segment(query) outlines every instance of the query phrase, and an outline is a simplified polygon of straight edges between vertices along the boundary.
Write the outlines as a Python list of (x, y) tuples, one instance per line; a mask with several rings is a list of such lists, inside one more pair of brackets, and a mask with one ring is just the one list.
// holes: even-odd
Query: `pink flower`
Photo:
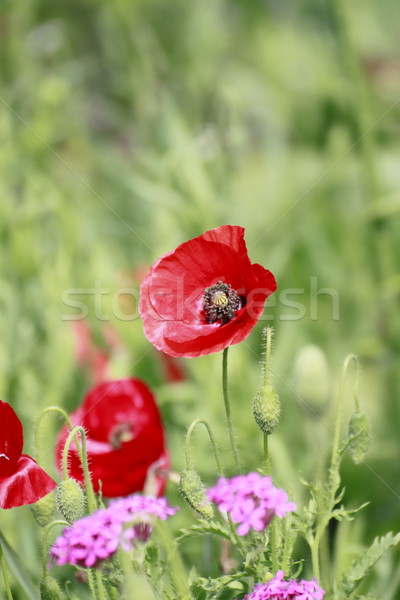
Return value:
[(65, 529), (55, 542), (51, 549), (51, 559), (60, 566), (67, 563), (88, 568), (96, 566), (113, 555), (120, 546), (127, 551), (131, 548), (135, 540), (144, 541), (150, 536), (152, 522), (155, 517), (164, 520), (176, 513), (177, 509), (169, 506), (164, 498), (158, 498), (136, 494), (130, 497), (111, 502), (108, 508), (99, 510), (75, 522), (72, 527)]
[(239, 535), (244, 536), (252, 529), (256, 531), (262, 531), (268, 526), (273, 516), (284, 517), (287, 512), (296, 510), (296, 505), (288, 500), (287, 494), (283, 490), (274, 487), (270, 477), (261, 475), (257, 473), (248, 473), (250, 474), (236, 476), (231, 479), (220, 478), (215, 487), (208, 489), (208, 499), (218, 505), (219, 509), (229, 513), (233, 521), (239, 524), (237, 531)]
[(325, 592), (318, 584), (315, 579), (310, 581), (304, 580), (298, 581), (290, 579), (284, 581), (284, 571), (278, 571), (273, 579), (264, 584), (261, 583), (257, 584), (252, 592), (244, 597), (243, 600), (323, 600)]

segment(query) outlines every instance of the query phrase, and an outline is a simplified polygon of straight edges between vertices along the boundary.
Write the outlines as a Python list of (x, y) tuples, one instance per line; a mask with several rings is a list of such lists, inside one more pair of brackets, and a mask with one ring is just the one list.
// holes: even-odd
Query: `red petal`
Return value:
[[(164, 454), (164, 435), (160, 415), (153, 394), (143, 382), (135, 379), (124, 379), (115, 381), (105, 382), (94, 387), (87, 395), (82, 406), (70, 416), (74, 425), (83, 425), (88, 432), (87, 448), (92, 480), (96, 491), (100, 490), (99, 479), (102, 483), (102, 492), (105, 497), (124, 496), (134, 492), (143, 490), (148, 468)], [(116, 426), (127, 423), (132, 424), (132, 440), (121, 442), (121, 448), (115, 449), (109, 441)], [(69, 472), (72, 477), (83, 482), (83, 475), (78, 455), (74, 444), (71, 444), (69, 455)], [(57, 443), (57, 464), (61, 464), (62, 450), (69, 430), (63, 428)]]
[[(172, 356), (194, 357), (219, 351), (246, 338), (262, 314), (266, 298), (277, 289), (274, 276), (260, 265), (251, 265), (244, 240), (244, 229), (236, 226), (222, 226), (180, 245), (176, 250), (159, 259), (150, 270), (141, 287), (139, 310), (142, 318), (146, 336), (156, 348)], [(228, 324), (222, 325), (218, 322), (210, 324), (205, 321), (202, 305), (204, 289), (220, 280), (230, 284), (239, 294), (246, 297), (247, 303)]]
[(0, 400), (0, 478), (15, 470), (15, 467), (21, 455), (23, 447), (23, 429), (20, 421), (12, 407), (7, 403)]
[(0, 507), (4, 509), (12, 508), (37, 502), (41, 498), (51, 492), (57, 485), (55, 481), (30, 457), (26, 455), (22, 455), (16, 465), (16, 471), (4, 477), (0, 477)]

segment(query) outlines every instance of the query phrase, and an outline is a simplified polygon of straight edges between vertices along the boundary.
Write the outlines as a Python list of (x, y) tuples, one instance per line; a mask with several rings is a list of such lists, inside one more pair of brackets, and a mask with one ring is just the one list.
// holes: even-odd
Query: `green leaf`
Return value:
[(391, 548), (400, 543), (400, 533), (395, 535), (391, 532), (380, 538), (375, 538), (369, 549), (359, 555), (352, 563), (347, 571), (344, 575), (342, 581), (334, 598), (336, 600), (347, 600), (353, 596), (358, 586), (367, 575), (379, 559)]
[(18, 555), (14, 551), (0, 532), (0, 542), (6, 561), (9, 571), (13, 573), (15, 579), (23, 590), (29, 600), (39, 600), (39, 595), (38, 590), (32, 581), (31, 576), (26, 570)]
[(199, 577), (191, 584), (191, 592), (196, 600), (230, 600), (239, 595), (241, 596), (248, 591), (248, 586), (246, 580), (246, 573), (242, 572), (236, 572), (236, 573), (220, 577), (216, 579)]
[(195, 536), (205, 534), (213, 534), (225, 538), (233, 544), (235, 544), (236, 540), (231, 532), (228, 527), (221, 523), (214, 521), (207, 521), (200, 518), (197, 523), (188, 528), (181, 530), (176, 542), (180, 543), (188, 539)]

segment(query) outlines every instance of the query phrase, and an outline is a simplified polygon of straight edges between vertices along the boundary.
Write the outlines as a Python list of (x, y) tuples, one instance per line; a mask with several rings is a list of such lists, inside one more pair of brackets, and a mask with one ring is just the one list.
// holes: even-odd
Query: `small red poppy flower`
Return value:
[(23, 427), (13, 408), (8, 404), (0, 400), (0, 508), (6, 509), (34, 503), (54, 489), (57, 484), (32, 458), (22, 453), (23, 445)]
[[(151, 490), (154, 495), (162, 495), (166, 482), (162, 473), (168, 469), (169, 463), (165, 445), (164, 433), (160, 414), (153, 395), (147, 385), (140, 380), (131, 378), (104, 382), (97, 385), (88, 392), (81, 406), (70, 415), (73, 426), (82, 425), (87, 432), (87, 448), (90, 472), (95, 492), (101, 489), (103, 496), (110, 498), (122, 496), (143, 490), (149, 475), (155, 484), (155, 489)], [(68, 463), (70, 476), (81, 482), (85, 481), (75, 444), (71, 443)], [(56, 460), (60, 469), (63, 448), (69, 431), (65, 426), (58, 437), (56, 452)]]
[(151, 268), (141, 286), (139, 308), (147, 338), (158, 349), (172, 356), (194, 357), (213, 353), (240, 342), (248, 336), (262, 314), (266, 298), (276, 290), (277, 285), (273, 274), (258, 264), (251, 264), (244, 239), (244, 228), (237, 226), (223, 225), (180, 245), (173, 251), (160, 258)]

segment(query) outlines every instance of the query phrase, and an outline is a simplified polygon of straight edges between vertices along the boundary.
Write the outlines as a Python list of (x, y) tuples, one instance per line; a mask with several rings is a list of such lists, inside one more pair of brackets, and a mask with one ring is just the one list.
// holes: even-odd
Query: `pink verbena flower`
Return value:
[(239, 524), (237, 531), (239, 535), (244, 536), (252, 529), (256, 531), (262, 531), (268, 526), (273, 516), (284, 517), (287, 512), (296, 510), (296, 505), (288, 500), (288, 495), (282, 490), (274, 487), (270, 477), (253, 472), (246, 475), (236, 476), (230, 479), (220, 478), (215, 486), (208, 490), (208, 499), (216, 503), (221, 511), (228, 512), (234, 522)]
[(292, 579), (284, 580), (284, 571), (278, 571), (273, 579), (265, 584), (260, 583), (256, 585), (252, 593), (245, 596), (242, 600), (323, 600), (325, 592), (318, 584), (315, 579), (309, 581), (305, 580), (297, 581)]
[(107, 509), (101, 509), (75, 522), (71, 528), (65, 529), (55, 542), (50, 551), (51, 559), (60, 566), (67, 563), (84, 567), (94, 567), (114, 554), (120, 545), (125, 551), (131, 548), (135, 540), (145, 541), (150, 535), (152, 522), (155, 517), (165, 520), (176, 513), (177, 509), (169, 506), (164, 498), (158, 498), (136, 494), (130, 497), (111, 502)]

